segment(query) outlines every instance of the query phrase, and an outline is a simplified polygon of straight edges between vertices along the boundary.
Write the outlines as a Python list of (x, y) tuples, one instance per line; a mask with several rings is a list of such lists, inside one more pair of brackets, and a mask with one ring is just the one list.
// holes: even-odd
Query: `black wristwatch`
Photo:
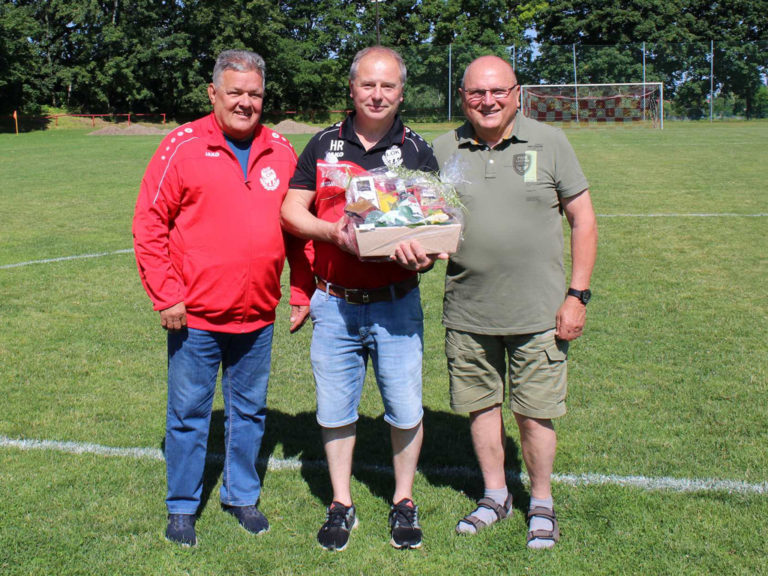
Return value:
[(591, 291), (589, 289), (581, 290), (577, 290), (570, 287), (567, 292), (567, 296), (573, 296), (577, 298), (586, 306), (590, 300), (592, 295)]

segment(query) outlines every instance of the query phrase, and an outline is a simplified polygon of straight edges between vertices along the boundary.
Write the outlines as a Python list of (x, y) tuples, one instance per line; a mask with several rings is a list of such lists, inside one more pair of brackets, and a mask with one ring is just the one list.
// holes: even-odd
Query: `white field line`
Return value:
[(120, 254), (134, 253), (134, 249), (122, 249), (117, 251), (98, 253), (77, 255), (38, 260), (28, 261), (4, 265), (0, 265), (0, 269), (7, 269), (39, 264), (45, 264), (73, 260), (95, 258)]
[[(576, 487), (609, 485), (627, 487), (650, 491), (663, 490), (675, 492), (719, 492), (768, 495), (768, 482), (754, 484), (733, 480), (608, 475), (598, 474), (553, 474), (552, 478), (553, 482)], [(27, 439), (16, 439), (0, 436), (0, 447), (24, 450), (36, 450), (51, 451), (74, 454), (92, 454), (100, 456), (126, 457), (144, 460), (164, 461), (164, 456), (161, 450), (156, 448), (134, 448), (112, 447), (89, 443), (70, 442)], [(261, 459), (260, 463), (272, 471), (289, 470), (299, 470), (303, 468), (326, 468), (325, 461), (302, 461), (297, 458), (282, 459), (271, 457), (265, 461)], [(479, 474), (478, 469), (467, 467), (446, 467), (424, 466), (419, 469), (424, 474), (432, 474), (443, 477), (474, 476)], [(392, 474), (392, 467), (383, 465), (357, 464), (356, 469)], [(508, 478), (513, 482), (529, 483), (529, 477), (524, 473), (517, 474), (509, 473)], [(223, 462), (223, 454), (209, 454), (208, 460), (218, 462)]]
[(648, 214), (626, 213), (617, 213), (615, 214), (598, 214), (598, 218), (717, 218), (721, 217), (730, 218), (758, 218), (767, 217), (768, 213), (755, 213), (751, 214), (729, 213), (652, 213)]
[[(755, 213), (751, 214), (729, 213), (653, 213), (649, 214), (627, 213), (618, 213), (616, 214), (596, 214), (600, 218), (717, 218), (721, 217), (730, 218), (759, 218), (768, 217), (768, 213)], [(72, 260), (95, 258), (120, 254), (134, 253), (134, 249), (122, 249), (117, 251), (67, 256), (47, 259), (27, 261), (3, 265), (0, 265), (0, 270), (27, 266), (29, 265), (53, 263)]]

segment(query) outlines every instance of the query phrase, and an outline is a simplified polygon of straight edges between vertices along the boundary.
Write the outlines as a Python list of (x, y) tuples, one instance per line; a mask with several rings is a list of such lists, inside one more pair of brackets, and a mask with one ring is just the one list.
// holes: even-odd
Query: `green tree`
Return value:
[(35, 46), (30, 39), (38, 33), (38, 26), (29, 8), (25, 6), (17, 6), (15, 2), (4, 0), (0, 4), (0, 76), (0, 114), (6, 114), (16, 110), (30, 114), (37, 113), (43, 95), (39, 92), (38, 82), (33, 81), (39, 72), (34, 63), (37, 62), (37, 54)]
[(184, 89), (173, 75), (168, 76), (164, 64), (179, 59), (179, 53), (188, 54), (185, 48), (185, 34), (176, 32), (179, 22), (179, 4), (172, 2), (156, 2), (149, 0), (19, 0), (13, 3), (17, 10), (25, 10), (37, 25), (29, 37), (38, 67), (37, 73), (27, 79), (35, 84), (40, 104), (67, 107), (74, 111), (102, 112), (159, 110), (172, 103), (173, 86)]
[[(634, 82), (642, 79), (642, 43), (670, 45), (694, 40), (695, 36), (688, 30), (691, 24), (690, 19), (679, 12), (676, 1), (656, 0), (589, 0), (578, 2), (570, 0), (550, 0), (535, 18), (536, 39), (543, 44), (535, 69), (544, 83), (573, 83), (573, 58), (572, 47), (576, 45), (577, 74), (579, 83)], [(648, 80), (660, 80), (660, 72), (654, 67), (655, 61), (647, 59), (646, 75)]]
[(322, 0), (316, 2), (306, 1), (281, 3), (279, 18), (275, 20), (285, 31), (272, 49), (271, 58), (277, 77), (275, 82), (281, 89), (278, 109), (310, 112), (313, 121), (328, 120), (327, 110), (344, 110), (348, 105), (348, 69), (354, 54), (364, 42), (359, 15), (361, 2)]
[(356, 36), (356, 30), (350, 26), (359, 2), (322, 0), (316, 2), (304, 0), (286, 2), (258, 0), (231, 2), (231, 1), (200, 1), (184, 2), (183, 15), (184, 28), (191, 40), (189, 49), (193, 59), (186, 84), (191, 90), (181, 102), (181, 109), (186, 112), (194, 112), (207, 107), (203, 89), (210, 79), (216, 55), (224, 49), (248, 49), (258, 52), (266, 60), (267, 72), (265, 111), (324, 110), (343, 105), (346, 84), (341, 66), (349, 64), (344, 57), (351, 51), (350, 40)]
[(448, 97), (448, 58), (450, 45), (451, 69), (451, 98), (453, 113), (459, 112), (460, 108), (456, 90), (460, 84), (464, 69), (475, 58), (481, 55), (493, 53), (511, 61), (512, 53), (509, 47), (514, 46), (519, 54), (524, 54), (529, 44), (524, 32), (531, 26), (533, 16), (539, 8), (541, 1), (471, 0), (424, 0), (416, 4), (417, 16), (412, 18), (410, 36), (404, 35), (400, 37), (401, 49), (412, 73), (406, 97), (406, 104), (411, 105), (415, 103), (422, 107), (428, 107), (428, 102), (442, 111), (446, 108)]
[(715, 76), (718, 90), (724, 93), (731, 93), (744, 103), (745, 114), (748, 118), (760, 116), (755, 113), (755, 104), (764, 82), (765, 75), (768, 71), (768, 0), (732, 0), (728, 2), (710, 3), (706, 33), (714, 42), (715, 49), (714, 60)]
[(748, 116), (766, 70), (766, 45), (758, 43), (768, 32), (768, 0), (726, 0), (719, 2), (699, 0), (588, 0), (577, 2), (570, 0), (550, 0), (535, 18), (537, 40), (542, 43), (540, 58), (536, 59), (535, 68), (541, 80), (550, 83), (573, 82), (573, 64), (571, 46), (576, 45), (578, 82), (635, 82), (642, 79), (642, 42), (646, 43), (646, 80), (665, 82), (665, 95), (679, 100), (676, 107), (694, 118), (705, 114), (710, 82), (710, 39), (715, 41), (715, 88), (718, 93), (731, 93), (744, 101)]
[(768, 86), (761, 86), (758, 90), (754, 103), (754, 118), (768, 118)]

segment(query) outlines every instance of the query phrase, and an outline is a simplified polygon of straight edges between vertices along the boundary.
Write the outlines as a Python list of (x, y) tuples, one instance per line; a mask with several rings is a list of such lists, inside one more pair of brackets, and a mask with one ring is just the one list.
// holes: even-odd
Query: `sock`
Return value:
[[(471, 514), (487, 524), (491, 524), (499, 520), (496, 514), (493, 510), (483, 507), (477, 507)], [(492, 490), (486, 489), (483, 497), (491, 499), (502, 507), (505, 505), (508, 494), (508, 490), (505, 486), (504, 488)], [(464, 521), (460, 521), (456, 528), (458, 532), (472, 534), (477, 533), (474, 526)]]
[[(554, 527), (553, 522), (546, 518), (538, 516), (531, 517), (529, 530), (547, 530), (551, 531)], [(547, 540), (536, 538), (528, 542), (528, 547), (537, 549), (544, 548), (551, 548), (556, 543), (552, 540)], [(543, 507), (549, 509), (553, 509), (553, 499), (551, 497), (547, 499), (541, 499), (531, 498), (529, 510), (535, 507)]]

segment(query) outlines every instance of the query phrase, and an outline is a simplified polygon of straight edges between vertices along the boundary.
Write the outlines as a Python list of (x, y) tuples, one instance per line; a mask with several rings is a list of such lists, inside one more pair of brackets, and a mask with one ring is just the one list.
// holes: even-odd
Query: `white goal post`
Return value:
[(550, 123), (575, 123), (579, 125), (615, 124), (642, 125), (663, 129), (663, 84), (659, 82), (584, 84), (540, 85), (521, 85), (521, 105), (524, 116)]

